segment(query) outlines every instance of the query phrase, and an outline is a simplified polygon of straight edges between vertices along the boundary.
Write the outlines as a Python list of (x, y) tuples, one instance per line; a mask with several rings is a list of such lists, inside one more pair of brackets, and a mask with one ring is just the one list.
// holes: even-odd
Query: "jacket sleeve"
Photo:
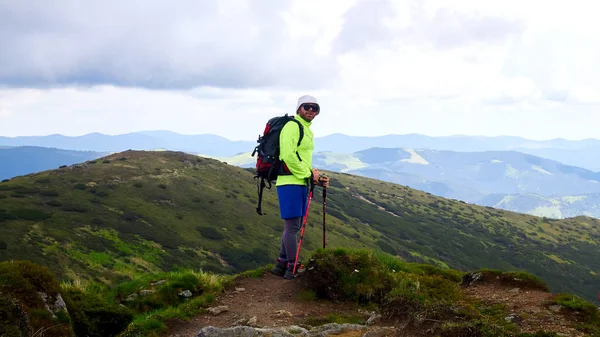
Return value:
[(312, 176), (312, 169), (304, 162), (300, 160), (297, 154), (297, 146), (300, 134), (299, 126), (296, 122), (290, 121), (282, 129), (280, 135), (280, 159), (285, 163), (292, 174), (298, 178), (303, 179), (308, 178)]

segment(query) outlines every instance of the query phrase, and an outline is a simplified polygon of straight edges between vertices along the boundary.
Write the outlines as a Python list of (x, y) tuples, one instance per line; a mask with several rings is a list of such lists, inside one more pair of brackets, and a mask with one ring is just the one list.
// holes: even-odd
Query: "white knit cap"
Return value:
[(313, 103), (318, 105), (318, 103), (315, 97), (308, 95), (304, 95), (299, 98), (298, 101), (296, 109), (296, 112), (300, 106), (305, 103)]

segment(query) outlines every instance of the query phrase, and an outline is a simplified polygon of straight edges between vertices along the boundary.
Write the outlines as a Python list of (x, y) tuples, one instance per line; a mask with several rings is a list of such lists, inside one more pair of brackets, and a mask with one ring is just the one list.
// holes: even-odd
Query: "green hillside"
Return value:
[[(228, 273), (235, 273), (272, 262), (277, 255), (282, 226), (278, 214), (276, 190), (265, 190), (263, 209), (268, 215), (260, 216), (255, 213), (257, 189), (252, 172), (211, 159), (175, 152), (126, 151), (93, 161), (27, 176), (0, 183), (0, 260), (25, 259), (48, 266), (61, 278), (90, 279), (113, 284), (143, 273), (189, 268)], [(590, 300), (595, 300), (600, 269), (600, 221), (583, 217), (561, 220), (552, 220), (472, 205), (441, 198), (406, 187), (366, 178), (338, 173), (328, 173), (332, 180), (327, 202), (327, 238), (329, 247), (380, 249), (409, 261), (433, 263), (462, 270), (485, 268), (528, 271), (541, 277), (555, 291), (576, 293)], [(321, 246), (322, 189), (316, 188), (303, 247), (305, 254)]]

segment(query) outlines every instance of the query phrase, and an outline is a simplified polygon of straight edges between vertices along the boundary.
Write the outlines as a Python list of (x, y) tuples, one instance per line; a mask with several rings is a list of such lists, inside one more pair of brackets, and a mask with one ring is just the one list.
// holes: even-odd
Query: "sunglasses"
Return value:
[(320, 107), (318, 105), (314, 104), (303, 104), (303, 109), (307, 111), (311, 110), (311, 108), (313, 112), (318, 113), (320, 112)]

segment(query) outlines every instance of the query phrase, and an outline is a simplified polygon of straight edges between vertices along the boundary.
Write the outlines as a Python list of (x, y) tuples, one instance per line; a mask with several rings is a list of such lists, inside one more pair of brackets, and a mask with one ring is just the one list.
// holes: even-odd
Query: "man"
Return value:
[(282, 129), (280, 135), (280, 160), (284, 162), (292, 174), (288, 175), (279, 175), (276, 183), (279, 202), (280, 216), (284, 221), (285, 225), (281, 240), (280, 251), (278, 261), (272, 271), (275, 275), (282, 276), (286, 279), (292, 279), (298, 244), (297, 234), (301, 227), (306, 210), (310, 188), (311, 184), (328, 187), (328, 177), (321, 177), (319, 171), (312, 167), (312, 161), (314, 145), (312, 132), (310, 128), (314, 119), (320, 112), (320, 106), (314, 97), (306, 95), (298, 99), (295, 118), (303, 127), (304, 137), (298, 146), (300, 131), (298, 123), (288, 122)]

